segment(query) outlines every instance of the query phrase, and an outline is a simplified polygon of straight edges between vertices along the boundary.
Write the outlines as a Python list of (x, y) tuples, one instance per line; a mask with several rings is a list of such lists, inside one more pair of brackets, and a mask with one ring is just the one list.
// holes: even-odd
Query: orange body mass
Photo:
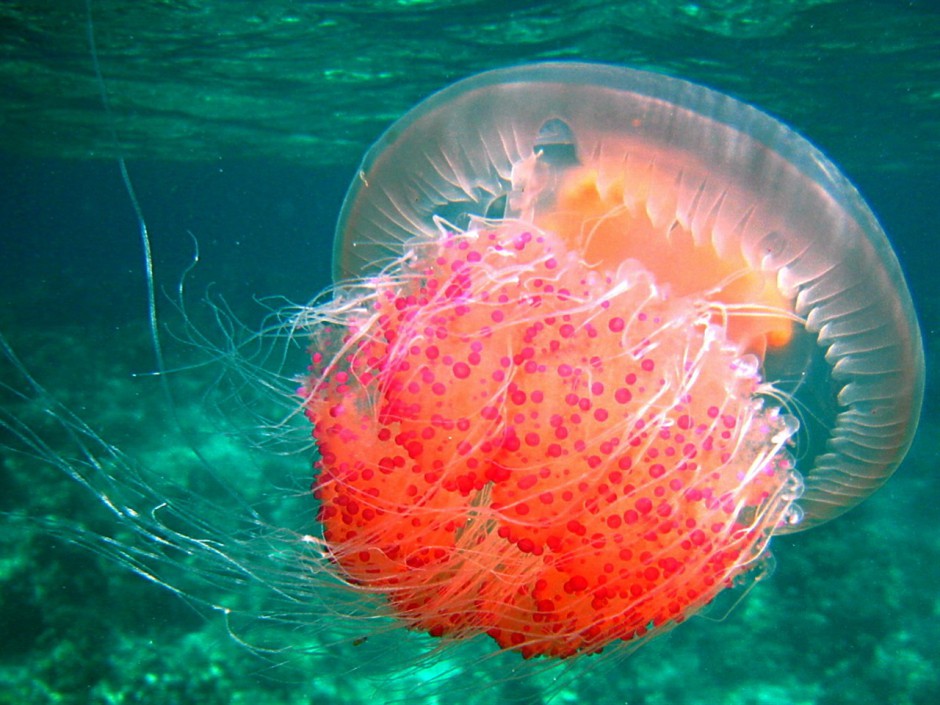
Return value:
[(609, 273), (590, 268), (563, 238), (509, 220), (419, 245), (394, 273), (369, 280), (356, 307), (337, 297), (337, 315), (314, 331), (313, 362), (303, 393), (321, 455), (314, 487), (324, 539), (341, 576), (357, 589), (384, 597), (394, 616), (412, 628), (458, 639), (486, 632), (502, 646), (530, 656), (595, 653), (616, 640), (636, 640), (680, 622), (710, 600), (758, 560), (774, 527), (783, 520), (793, 496), (793, 474), (783, 447), (792, 430), (787, 419), (758, 398), (758, 360), (729, 337), (705, 300), (660, 290), (653, 275), (632, 261)]

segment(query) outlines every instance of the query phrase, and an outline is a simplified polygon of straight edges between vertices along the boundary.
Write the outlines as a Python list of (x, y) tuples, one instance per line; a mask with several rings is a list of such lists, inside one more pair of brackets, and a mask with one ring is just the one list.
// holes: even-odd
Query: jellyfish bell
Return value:
[[(563, 186), (552, 190), (550, 204), (529, 212), (511, 206), (505, 214), (550, 226), (573, 215), (574, 224), (560, 230), (582, 248), (589, 263), (638, 259), (676, 287), (724, 286), (731, 319), (741, 298), (733, 287), (757, 289), (758, 307), (767, 305), (794, 314), (761, 317), (748, 310), (741, 317), (764, 318), (744, 333), (764, 336), (770, 367), (788, 370), (807, 364), (805, 339), (814, 343), (826, 367), (813, 382), (827, 389), (834, 412), (814, 445), (823, 449), (800, 468), (807, 485), (800, 503), (806, 512), (800, 528), (818, 525), (857, 505), (890, 477), (905, 455), (917, 426), (923, 394), (924, 364), (920, 329), (897, 257), (871, 210), (836, 166), (806, 140), (767, 114), (712, 90), (663, 75), (613, 66), (575, 63), (547, 63), (491, 71), (457, 83), (427, 99), (395, 123), (367, 153), (342, 207), (334, 249), (334, 276), (338, 279), (371, 275), (401, 254), (403, 243), (437, 237), (439, 217), (460, 226), (523, 188), (512, 179), (537, 164), (549, 169), (535, 147), (547, 123), (562, 123), (578, 157), (553, 171), (571, 171)], [(786, 364), (790, 344), (798, 351), (796, 364)], [(687, 266), (687, 251), (699, 266)]]
[(879, 224), (854, 188), (818, 150), (770, 116), (717, 92), (661, 75), (599, 64), (549, 63), (492, 71), (459, 82), (424, 101), (393, 125), (368, 152), (344, 202), (335, 240), (334, 271), (342, 295), (303, 316), (311, 336), (311, 367), (300, 391), (320, 452), (314, 486), (327, 561), (349, 588), (384, 599), (394, 617), (410, 628), (461, 640), (486, 633), (502, 647), (530, 656), (566, 657), (601, 651), (614, 642), (637, 644), (688, 618), (763, 561), (771, 535), (816, 526), (855, 506), (887, 480), (906, 454), (917, 424), (925, 375), (920, 333), (899, 264)]

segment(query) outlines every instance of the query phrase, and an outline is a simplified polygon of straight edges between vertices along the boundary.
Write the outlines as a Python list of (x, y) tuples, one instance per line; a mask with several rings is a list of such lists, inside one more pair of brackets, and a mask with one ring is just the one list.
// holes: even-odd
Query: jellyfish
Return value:
[(827, 158), (792, 130), (758, 110), (714, 91), (667, 76), (609, 65), (544, 63), (491, 71), (459, 82), (427, 99), (391, 126), (366, 155), (343, 204), (335, 243), (332, 299), (302, 312), (296, 323), (310, 335), (310, 365), (299, 391), (319, 452), (313, 486), (326, 566), (351, 590), (383, 600), (392, 616), (408, 628), (455, 641), (483, 635), (524, 657), (568, 658), (621, 644), (630, 649), (686, 620), (726, 591), (761, 574), (773, 535), (816, 527), (854, 507), (884, 483), (903, 459), (917, 426), (925, 378), (921, 336), (901, 269), (881, 227), (855, 189)]
[[(173, 415), (173, 389), (162, 389), (148, 418), (184, 433), (180, 444), (146, 426), (168, 457), (125, 453), (40, 384), (0, 336), (5, 404), (0, 426), (5, 455), (52, 466), (87, 488), (107, 523), (36, 516), (35, 523), (52, 536), (78, 544), (181, 596), (197, 610), (217, 615), (234, 640), (276, 667), (308, 652), (315, 660), (300, 678), (348, 685), (359, 702), (361, 680), (378, 677), (384, 697), (487, 687), (544, 672), (557, 693), (559, 675), (601, 664), (598, 653), (621, 655), (750, 587), (769, 570), (771, 539), (833, 520), (877, 490), (901, 463), (917, 426), (925, 380), (921, 336), (901, 269), (882, 228), (852, 185), (826, 157), (779, 121), (719, 93), (662, 75), (609, 66), (553, 62), (498, 70), (464, 80), (427, 99), (391, 126), (364, 158), (341, 210), (334, 250), (334, 287), (246, 340), (224, 304), (210, 312), (221, 325), (222, 343), (179, 303), (180, 322), (166, 341), (194, 344), (150, 381), (169, 384), (184, 373), (212, 370), (206, 404)], [(273, 401), (289, 405), (246, 446), (233, 442)], [(268, 440), (288, 442), (284, 475), (258, 462)], [(483, 659), (488, 668), (467, 669), (467, 658)], [(302, 451), (292, 441), (295, 427), (305, 436)]]

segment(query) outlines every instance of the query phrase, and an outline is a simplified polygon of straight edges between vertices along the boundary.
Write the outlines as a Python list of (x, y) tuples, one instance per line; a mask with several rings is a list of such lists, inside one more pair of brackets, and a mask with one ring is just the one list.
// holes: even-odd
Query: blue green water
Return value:
[[(47, 459), (70, 458), (64, 468), (4, 450), (0, 461), (0, 703), (251, 703), (476, 702), (481, 684), (494, 702), (673, 703), (933, 703), (940, 700), (937, 656), (940, 572), (934, 350), (940, 315), (934, 232), (940, 219), (940, 11), (924, 2), (505, 3), (455, 0), (447, 2), (198, 3), (94, 2), (94, 30), (112, 114), (105, 112), (92, 68), (85, 2), (8, 2), (0, 8), (3, 82), (0, 184), (0, 329), (45, 389), (95, 429), (95, 438), (51, 424), (46, 403), (0, 394), (3, 412), (26, 420), (52, 444)], [(249, 391), (218, 381), (214, 352), (180, 344), (188, 329), (172, 303), (198, 243), (199, 263), (185, 279), (188, 314), (200, 330), (214, 329), (204, 297), (230, 307), (250, 331), (263, 323), (266, 296), (306, 301), (328, 284), (333, 224), (358, 159), (384, 127), (427, 94), (475, 71), (534, 59), (600, 60), (660, 70), (724, 90), (781, 118), (819, 145), (860, 188), (887, 230), (906, 271), (926, 338), (929, 389), (920, 433), (908, 460), (885, 488), (849, 515), (814, 531), (773, 540), (778, 569), (723, 620), (695, 619), (622, 661), (584, 659), (562, 673), (532, 673), (511, 656), (487, 660), (487, 645), (447, 651), (440, 661), (420, 662), (423, 639), (365, 622), (345, 627), (313, 589), (300, 607), (271, 603), (260, 585), (214, 565), (207, 581), (194, 572), (206, 563), (170, 550), (167, 560), (125, 555), (189, 594), (183, 598), (120, 566), (98, 536), (114, 536), (118, 547), (155, 549), (63, 470), (81, 469), (81, 438), (109, 472), (141, 472), (148, 485), (104, 488), (113, 497), (152, 509), (162, 498), (211, 513), (210, 500), (226, 507), (230, 497), (191, 448), (268, 521), (298, 532), (313, 531), (312, 508), (305, 503), (313, 455), (247, 448), (256, 400)], [(169, 414), (150, 345), (139, 226), (115, 162), (120, 153), (126, 162), (151, 234), (162, 324), (177, 418)], [(240, 618), (280, 609), (298, 618), (297, 626)], [(17, 371), (4, 362), (0, 380), (23, 387)], [(237, 521), (220, 518), (232, 543), (239, 540)], [(259, 655), (237, 640), (285, 649)], [(200, 602), (222, 603), (236, 610), (230, 619)]]

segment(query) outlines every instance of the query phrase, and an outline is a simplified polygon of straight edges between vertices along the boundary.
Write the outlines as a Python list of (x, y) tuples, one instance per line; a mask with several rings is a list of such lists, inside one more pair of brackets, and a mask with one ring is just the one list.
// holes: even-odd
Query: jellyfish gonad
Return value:
[(311, 334), (311, 367), (300, 392), (320, 453), (313, 487), (328, 563), (348, 588), (379, 597), (396, 619), (413, 629), (456, 640), (483, 634), (526, 657), (595, 653), (616, 642), (638, 644), (686, 619), (765, 564), (772, 535), (817, 526), (858, 504), (890, 476), (910, 446), (920, 409), (924, 372), (920, 333), (900, 267), (879, 224), (853, 187), (819, 151), (775, 119), (719, 93), (665, 76), (608, 66), (555, 62), (490, 72), (462, 81), (426, 100), (394, 124), (368, 153), (347, 196), (337, 231), (333, 299), (302, 314)]

